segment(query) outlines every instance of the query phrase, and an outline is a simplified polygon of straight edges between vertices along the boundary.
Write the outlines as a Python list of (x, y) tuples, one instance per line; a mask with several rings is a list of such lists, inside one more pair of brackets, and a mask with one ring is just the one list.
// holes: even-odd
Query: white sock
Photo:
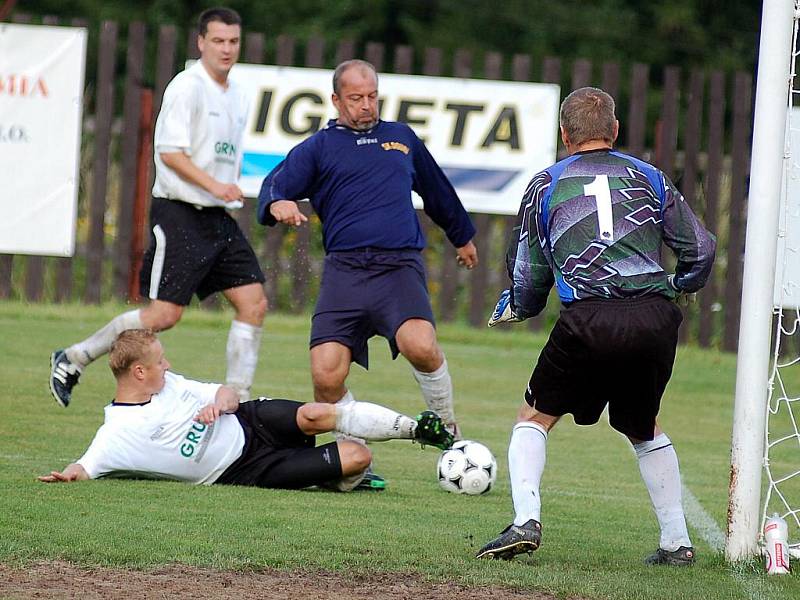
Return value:
[(336, 416), (336, 430), (348, 436), (352, 436), (372, 441), (382, 441), (392, 439), (413, 439), (417, 424), (415, 420), (385, 407), (373, 403), (352, 401), (346, 402), (339, 401), (335, 404)]
[(69, 347), (65, 351), (68, 360), (82, 368), (84, 368), (101, 356), (108, 353), (114, 341), (124, 330), (143, 328), (139, 308), (117, 316), (102, 328), (86, 339)]
[(649, 493), (661, 529), (660, 548), (671, 552), (682, 546), (692, 547), (688, 533), (682, 506), (682, 495), (678, 459), (671, 442), (665, 433), (661, 433), (651, 441), (646, 441), (632, 446), (638, 459), (641, 474)]
[(227, 366), (226, 384), (238, 391), (241, 401), (246, 401), (250, 399), (250, 389), (252, 385), (258, 360), (258, 355), (262, 334), (262, 328), (240, 321), (232, 320), (226, 347)]
[[(337, 441), (350, 440), (357, 442), (363, 445), (366, 445), (366, 440), (360, 437), (353, 436), (334, 429), (333, 435)], [(338, 407), (345, 407), (356, 402), (354, 397), (351, 391), (347, 390), (343, 396), (335, 404), (338, 413)], [(338, 421), (338, 415), (337, 417), (337, 423)]]
[(531, 519), (541, 522), (541, 512), (540, 483), (546, 460), (547, 431), (538, 423), (526, 421), (516, 424), (513, 429), (508, 452), (508, 460), (513, 502), (515, 513), (514, 524), (519, 526)]
[(440, 367), (432, 373), (426, 373), (413, 369), (413, 374), (419, 385), (427, 407), (438, 414), (447, 426), (455, 424), (452, 383), (446, 359), (445, 359)]

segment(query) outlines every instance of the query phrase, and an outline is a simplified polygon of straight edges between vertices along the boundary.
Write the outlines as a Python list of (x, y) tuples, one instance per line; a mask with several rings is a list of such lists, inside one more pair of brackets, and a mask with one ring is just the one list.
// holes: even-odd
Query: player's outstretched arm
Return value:
[(72, 463), (65, 468), (63, 472), (53, 471), (50, 474), (37, 477), (40, 482), (49, 483), (65, 483), (88, 480), (90, 479), (89, 475), (81, 465), (76, 463)]
[(502, 291), (492, 314), (488, 322), (488, 326), (492, 327), (500, 323), (509, 322), (519, 322), (523, 320), (518, 317), (514, 309), (510, 290), (507, 289)]
[(457, 249), (457, 260), (458, 264), (467, 268), (470, 269), (474, 268), (478, 263), (478, 254), (477, 249), (473, 242), (469, 241), (467, 244)]
[(309, 220), (300, 210), (296, 202), (291, 200), (277, 200), (270, 204), (269, 209), (272, 216), (279, 222), (287, 225), (298, 226)]

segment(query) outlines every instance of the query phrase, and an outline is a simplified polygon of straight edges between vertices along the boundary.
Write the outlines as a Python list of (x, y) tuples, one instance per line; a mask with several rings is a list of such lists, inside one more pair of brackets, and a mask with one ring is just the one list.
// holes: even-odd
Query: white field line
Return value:
[[(708, 514), (694, 495), (687, 486), (683, 484), (683, 504), (686, 517), (689, 524), (706, 542), (715, 552), (720, 553), (724, 552), (725, 536), (722, 530), (713, 518)], [(764, 577), (759, 577), (752, 574), (744, 573), (740, 568), (733, 566), (730, 571), (734, 580), (738, 583), (749, 600), (780, 600), (777, 591), (771, 583)]]

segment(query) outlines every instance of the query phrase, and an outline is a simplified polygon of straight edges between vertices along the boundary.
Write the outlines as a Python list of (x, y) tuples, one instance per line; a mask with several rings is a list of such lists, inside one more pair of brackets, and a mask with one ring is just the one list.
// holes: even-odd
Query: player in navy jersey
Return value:
[(470, 270), (477, 262), (477, 250), (471, 241), (476, 231), (449, 181), (421, 141), (407, 125), (378, 119), (378, 81), (374, 66), (358, 59), (341, 63), (334, 72), (332, 100), (340, 116), (290, 151), (286, 158), (264, 179), (259, 197), (258, 220), (265, 225), (282, 223), (299, 227), (306, 219), (295, 202), (308, 197), (321, 222), (326, 257), (320, 293), (311, 326), (311, 368), (316, 402), (353, 402), (345, 383), (352, 361), (368, 368), (367, 339), (377, 334), (388, 339), (394, 358), (400, 353), (410, 362), (428, 407), (440, 414), (450, 430), (458, 435), (454, 412), (452, 386), (445, 357), (437, 341), (421, 255), (425, 242), (411, 199), (412, 189), (423, 198), (425, 212), (441, 227), (457, 251), (457, 261)]
[[(645, 560), (646, 564), (691, 565), (695, 559), (682, 508), (679, 466), (674, 447), (656, 421), (662, 395), (671, 375), (682, 314), (673, 301), (692, 294), (704, 285), (714, 263), (715, 243), (671, 181), (658, 169), (638, 159), (611, 149), (619, 131), (612, 98), (600, 89), (584, 87), (571, 93), (562, 104), (560, 114), (561, 136), (570, 156), (536, 175), (525, 192), (506, 261), (511, 285), (502, 295), (488, 324), (518, 321), (540, 314), (554, 283), (564, 307), (530, 379), (509, 446), (508, 457), (515, 516), (513, 523), (480, 550), (477, 556), (506, 559), (538, 548), (541, 541), (540, 479), (544, 469), (547, 434), (563, 415), (571, 412), (577, 425), (594, 425), (607, 405), (610, 425), (629, 439), (638, 459), (641, 475), (648, 489), (661, 531), (659, 549)], [(674, 274), (668, 274), (661, 265), (660, 252), (662, 241), (678, 258)]]

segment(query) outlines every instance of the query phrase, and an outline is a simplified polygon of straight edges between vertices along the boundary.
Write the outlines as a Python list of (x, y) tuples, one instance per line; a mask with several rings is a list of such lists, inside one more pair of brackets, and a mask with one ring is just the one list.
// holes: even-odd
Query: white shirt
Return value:
[(241, 455), (244, 445), (244, 432), (235, 414), (223, 414), (212, 425), (204, 425), (193, 420), (201, 408), (213, 402), (220, 385), (203, 383), (186, 379), (179, 375), (167, 371), (165, 386), (160, 392), (152, 396), (150, 402), (138, 405), (112, 404), (105, 407), (105, 420), (85, 454), (77, 461), (92, 479), (105, 476), (134, 477), (177, 480), (200, 484), (212, 484)]
[(165, 90), (161, 109), (156, 123), (154, 141), (154, 157), (156, 175), (152, 193), (154, 197), (175, 199), (201, 206), (242, 207), (240, 202), (226, 203), (195, 184), (188, 182), (163, 163), (159, 154), (183, 151), (196, 166), (222, 183), (238, 183), (243, 153), (242, 142), (249, 105), (248, 99), (239, 86), (229, 78), (227, 88), (212, 79), (199, 59), (193, 65), (174, 77)]

